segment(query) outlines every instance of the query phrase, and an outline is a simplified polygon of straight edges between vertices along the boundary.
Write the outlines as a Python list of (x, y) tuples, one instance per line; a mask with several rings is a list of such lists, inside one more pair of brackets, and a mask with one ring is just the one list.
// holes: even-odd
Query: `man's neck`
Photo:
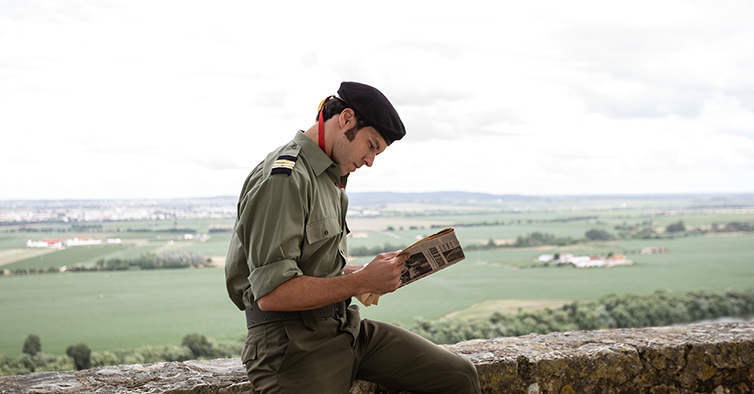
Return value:
[[(303, 133), (311, 139), (314, 143), (319, 145), (319, 132), (318, 127), (319, 123), (317, 122), (307, 130)], [(326, 121), (325, 123), (325, 130), (324, 128), (325, 139), (324, 143), (325, 147), (325, 152), (327, 156), (331, 158), (332, 146), (332, 142), (328, 140), (328, 126)]]

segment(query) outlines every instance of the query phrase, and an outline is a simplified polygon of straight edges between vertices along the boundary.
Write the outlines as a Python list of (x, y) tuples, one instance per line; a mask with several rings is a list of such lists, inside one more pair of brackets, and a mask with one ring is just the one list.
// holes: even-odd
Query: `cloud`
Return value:
[(217, 154), (212, 154), (207, 157), (199, 157), (191, 158), (190, 160), (201, 166), (206, 168), (210, 170), (225, 170), (248, 169), (247, 167), (238, 165), (228, 158)]
[[(678, 116), (688, 118), (698, 117), (704, 109), (705, 92), (672, 87), (666, 88), (641, 84), (636, 84), (616, 82), (609, 82), (602, 86), (589, 86), (579, 89), (574, 89), (575, 94), (583, 98), (588, 110), (616, 118), (641, 118), (645, 117), (656, 118), (671, 116)], [(623, 85), (619, 87), (614, 85)]]
[[(383, 188), (389, 178), (397, 191), (460, 190), (502, 193), (660, 192), (753, 190), (744, 180), (754, 178), (754, 53), (749, 49), (754, 30), (754, 6), (747, 2), (706, 3), (638, 1), (624, 4), (593, 1), (494, 4), (473, 0), (458, 8), (420, 2), (355, 3), (324, 9), (313, 3), (221, 3), (77, 0), (61, 3), (34, 0), (0, 2), (0, 127), (3, 131), (1, 165), (20, 163), (31, 173), (45, 173), (51, 167), (84, 169), (40, 187), (21, 175), (6, 173), (0, 179), (0, 199), (10, 194), (40, 198), (74, 188), (79, 196), (126, 195), (236, 194), (245, 175), (270, 151), (313, 124), (317, 104), (347, 79), (369, 83), (383, 91), (397, 108), (409, 132), (405, 139), (391, 146), (373, 168), (359, 170), (348, 184), (353, 191)], [(338, 25), (321, 27), (325, 16)]]
[(700, 116), (705, 101), (717, 93), (740, 97), (751, 109), (750, 100), (742, 91), (754, 90), (754, 74), (750, 71), (754, 63), (754, 53), (745, 50), (747, 38), (754, 35), (754, 26), (745, 21), (754, 11), (749, 3), (735, 2), (718, 5), (691, 3), (655, 4), (636, 1), (629, 6), (589, 3), (590, 12), (578, 13), (555, 9), (543, 16), (545, 23), (545, 47), (540, 50), (529, 50), (524, 57), (534, 65), (529, 71), (531, 76), (545, 83), (567, 87), (573, 97), (582, 101), (586, 110), (616, 118), (660, 118), (670, 116), (693, 118)]

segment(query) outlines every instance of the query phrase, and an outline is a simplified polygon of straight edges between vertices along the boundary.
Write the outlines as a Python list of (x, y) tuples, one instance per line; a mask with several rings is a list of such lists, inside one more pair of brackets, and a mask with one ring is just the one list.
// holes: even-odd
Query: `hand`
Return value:
[(383, 253), (375, 257), (372, 261), (368, 263), (359, 271), (366, 279), (366, 289), (365, 293), (383, 294), (395, 291), (401, 283), (400, 278), (404, 263), (410, 256), (408, 253), (398, 256), (400, 251)]

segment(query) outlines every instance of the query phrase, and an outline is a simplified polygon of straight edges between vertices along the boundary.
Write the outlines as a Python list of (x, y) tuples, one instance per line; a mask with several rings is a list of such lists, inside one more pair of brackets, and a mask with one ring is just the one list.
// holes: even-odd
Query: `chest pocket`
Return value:
[(326, 239), (333, 237), (342, 233), (342, 229), (338, 221), (337, 217), (332, 217), (323, 219), (313, 223), (309, 223), (306, 228), (306, 236), (308, 244), (313, 244)]

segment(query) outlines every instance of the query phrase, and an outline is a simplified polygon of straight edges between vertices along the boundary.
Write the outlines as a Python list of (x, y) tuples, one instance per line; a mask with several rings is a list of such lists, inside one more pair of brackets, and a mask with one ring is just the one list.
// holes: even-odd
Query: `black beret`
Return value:
[(405, 128), (397, 112), (390, 102), (380, 91), (373, 87), (356, 82), (342, 82), (338, 91), (338, 98), (345, 102), (358, 116), (368, 122), (384, 139), (389, 146), (394, 140), (400, 140), (405, 134)]

